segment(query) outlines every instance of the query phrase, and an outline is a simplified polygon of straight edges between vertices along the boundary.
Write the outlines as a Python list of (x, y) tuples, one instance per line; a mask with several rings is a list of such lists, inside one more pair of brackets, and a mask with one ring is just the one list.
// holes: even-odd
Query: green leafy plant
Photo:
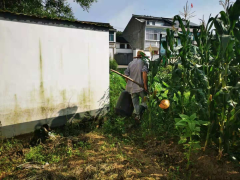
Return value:
[(39, 145), (35, 147), (30, 147), (30, 151), (25, 155), (25, 160), (28, 162), (38, 162), (44, 164), (46, 160), (46, 158), (43, 153), (43, 146), (41, 145)]
[(125, 118), (117, 117), (110, 117), (105, 123), (103, 127), (103, 129), (104, 133), (109, 134), (107, 133), (112, 134), (116, 136), (120, 136), (126, 132), (125, 122)]
[(67, 154), (71, 157), (73, 153), (72, 148), (70, 147), (68, 147), (67, 152)]
[[(168, 83), (161, 82), (169, 91), (169, 99), (176, 96), (178, 100), (175, 107), (181, 108), (181, 115), (188, 111), (188, 110), (184, 103), (186, 98), (185, 96), (186, 92), (190, 92), (189, 103), (191, 102), (193, 97), (195, 100), (196, 112), (200, 118), (209, 121), (207, 129), (202, 127), (202, 132), (200, 132), (206, 136), (204, 151), (205, 150), (210, 140), (218, 145), (219, 153), (219, 160), (222, 156), (223, 152), (229, 153), (233, 144), (233, 135), (237, 130), (240, 127), (238, 115), (240, 111), (239, 102), (240, 104), (239, 95), (240, 89), (239, 76), (240, 68), (239, 64), (240, 58), (240, 53), (239, 49), (240, 45), (240, 28), (239, 24), (240, 10), (240, 0), (238, 0), (234, 3), (228, 4), (225, 10), (220, 12), (216, 17), (210, 17), (207, 24), (203, 23), (199, 28), (193, 30), (193, 33), (196, 44), (194, 45), (190, 37), (192, 35), (190, 28), (189, 21), (184, 22), (179, 16), (174, 16), (174, 22), (178, 21), (182, 32), (178, 34), (181, 44), (178, 49), (179, 53), (176, 56), (178, 60), (174, 63), (175, 71), (181, 74), (177, 83)], [(173, 37), (174, 30), (167, 30), (167, 34), (166, 41), (162, 43), (166, 51), (166, 58), (169, 59), (174, 53), (174, 45), (176, 42)], [(182, 71), (177, 66), (180, 62), (182, 66)], [(175, 117), (177, 111), (172, 112), (172, 117)], [(174, 82), (174, 75), (170, 79)]]
[(115, 59), (111, 59), (110, 62), (110, 69), (117, 70), (118, 66), (118, 65)]
[(201, 125), (206, 125), (207, 123), (206, 121), (198, 120), (196, 120), (197, 116), (196, 117), (196, 113), (195, 113), (190, 116), (189, 116), (182, 114), (178, 115), (182, 118), (175, 118), (176, 125), (175, 123), (175, 125), (180, 134), (180, 139), (178, 143), (180, 144), (184, 144), (184, 149), (188, 150), (187, 151), (185, 154), (188, 162), (187, 163), (187, 169), (189, 168), (190, 162), (191, 153), (194, 151), (198, 150), (201, 148), (199, 139), (198, 141), (193, 138), (195, 136), (200, 137), (200, 129)]

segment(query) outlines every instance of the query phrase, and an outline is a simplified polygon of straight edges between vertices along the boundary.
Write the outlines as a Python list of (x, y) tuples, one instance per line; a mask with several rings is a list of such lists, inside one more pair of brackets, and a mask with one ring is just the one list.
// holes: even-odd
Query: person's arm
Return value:
[(143, 77), (144, 87), (145, 91), (148, 91), (148, 84), (147, 73), (145, 70), (143, 73)]
[(142, 71), (143, 80), (144, 86), (145, 91), (148, 91), (148, 77), (147, 79), (148, 69), (147, 64), (144, 64)]
[[(128, 76), (129, 78), (130, 74), (130, 71), (129, 66), (128, 66), (124, 73), (124, 75)], [(125, 78), (126, 79), (126, 83), (129, 81), (127, 80), (129, 79)]]

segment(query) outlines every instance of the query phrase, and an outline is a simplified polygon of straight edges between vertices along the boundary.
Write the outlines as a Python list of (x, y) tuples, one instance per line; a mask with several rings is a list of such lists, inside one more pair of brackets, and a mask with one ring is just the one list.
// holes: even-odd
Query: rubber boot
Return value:
[(142, 118), (144, 111), (145, 113), (146, 108), (144, 106), (140, 105), (139, 109), (140, 115), (140, 120)]

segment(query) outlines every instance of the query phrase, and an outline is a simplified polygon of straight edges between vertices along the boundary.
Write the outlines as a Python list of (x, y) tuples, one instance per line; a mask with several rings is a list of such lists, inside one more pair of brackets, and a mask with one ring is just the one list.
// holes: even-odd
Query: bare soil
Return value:
[[(58, 180), (65, 179), (113, 179), (150, 179), (170, 179), (223, 180), (240, 180), (240, 171), (236, 165), (225, 157), (220, 161), (217, 160), (217, 152), (214, 150), (193, 154), (192, 159), (193, 164), (191, 165), (189, 170), (186, 170), (186, 161), (184, 157), (183, 149), (173, 138), (166, 141), (159, 141), (150, 138), (143, 147), (133, 143), (127, 144), (113, 137), (106, 137), (96, 131), (84, 134), (74, 137), (62, 137), (58, 136), (53, 140), (49, 140), (43, 145), (45, 153), (50, 153), (62, 147), (68, 147), (72, 148), (73, 154), (70, 156), (62, 159), (57, 163), (51, 163), (43, 169), (20, 169), (16, 167), (24, 162), (25, 155), (30, 151), (28, 144), (32, 135), (20, 136), (16, 138), (19, 143), (6, 151), (1, 151), (0, 158), (0, 179), (50, 179), (54, 179)], [(74, 149), (74, 144), (80, 141), (88, 143), (90, 146), (87, 148), (79, 147)]]

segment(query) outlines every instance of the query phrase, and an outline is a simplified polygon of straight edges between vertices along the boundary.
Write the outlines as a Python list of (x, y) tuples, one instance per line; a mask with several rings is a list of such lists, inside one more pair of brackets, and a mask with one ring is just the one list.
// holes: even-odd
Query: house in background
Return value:
[(114, 59), (116, 60), (118, 64), (118, 68), (125, 68), (133, 59), (133, 52), (131, 47), (128, 41), (123, 37), (117, 37), (116, 34), (116, 29), (110, 29), (109, 32), (109, 59)]
[[(178, 34), (177, 32), (181, 32), (178, 22), (173, 23), (173, 19), (171, 18), (155, 17), (151, 16), (139, 15), (132, 15), (132, 17), (124, 30), (122, 35), (129, 43), (133, 49), (133, 56), (137, 56), (137, 51), (142, 50), (145, 52), (147, 56), (151, 57), (151, 54), (149, 50), (149, 49), (151, 45), (153, 52), (154, 50), (153, 60), (158, 58), (159, 57), (159, 53), (164, 54), (165, 52), (164, 48), (161, 45), (161, 52), (159, 52), (160, 36), (161, 33), (162, 35), (162, 41), (166, 40), (166, 29), (170, 28), (171, 29), (173, 25), (177, 30), (177, 31), (175, 35), (176, 38), (178, 38)], [(190, 31), (192, 32), (194, 28), (198, 28), (200, 26), (191, 22), (190, 23)], [(180, 40), (178, 39), (178, 44), (180, 44)], [(183, 23), (187, 23), (184, 20)]]
[(115, 52), (116, 54), (116, 29), (110, 29), (109, 32), (109, 59), (113, 59), (114, 57)]
[(121, 37), (117, 37), (116, 40), (116, 53), (132, 53), (132, 49), (129, 43), (124, 37), (120, 36)]
[(115, 53), (114, 57), (118, 64), (119, 65), (118, 68), (126, 68), (129, 63), (133, 60), (133, 52), (132, 48), (129, 43), (124, 37), (121, 36), (116, 38), (116, 55)]

